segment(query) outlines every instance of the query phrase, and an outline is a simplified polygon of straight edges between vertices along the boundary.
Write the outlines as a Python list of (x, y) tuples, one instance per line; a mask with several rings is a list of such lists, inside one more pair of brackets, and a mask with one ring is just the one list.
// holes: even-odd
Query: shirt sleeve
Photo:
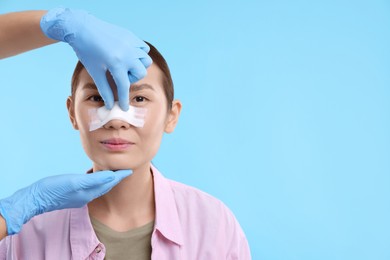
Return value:
[(225, 206), (225, 211), (223, 215), (225, 216), (225, 221), (223, 221), (224, 225), (222, 227), (226, 236), (226, 246), (227, 250), (226, 257), (227, 260), (251, 260), (251, 255), (249, 245), (245, 235), (239, 223), (230, 209)]
[[(247, 260), (251, 260), (251, 257), (249, 245), (247, 240), (245, 236), (243, 235), (241, 236), (239, 236), (237, 243), (237, 251), (236, 255), (239, 257), (237, 259)], [(234, 259), (234, 257), (229, 255), (228, 258), (229, 259)]]

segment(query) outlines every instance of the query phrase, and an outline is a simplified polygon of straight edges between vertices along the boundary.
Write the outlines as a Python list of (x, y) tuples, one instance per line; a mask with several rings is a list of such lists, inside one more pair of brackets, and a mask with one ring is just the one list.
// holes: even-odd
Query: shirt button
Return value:
[(99, 245), (95, 250), (96, 253), (100, 253), (102, 249), (101, 248)]

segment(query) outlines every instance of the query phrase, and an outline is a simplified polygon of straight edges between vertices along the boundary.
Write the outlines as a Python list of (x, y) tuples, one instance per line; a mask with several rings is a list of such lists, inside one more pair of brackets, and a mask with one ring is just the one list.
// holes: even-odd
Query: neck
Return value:
[[(104, 195), (94, 200), (88, 204), (89, 214), (94, 218), (115, 230), (124, 231), (144, 225), (154, 220), (155, 211), (154, 202), (154, 196), (153, 179), (150, 168), (150, 164), (148, 163), (145, 165), (133, 170), (133, 174), (126, 178)], [(98, 167), (94, 166), (94, 172), (100, 170)]]

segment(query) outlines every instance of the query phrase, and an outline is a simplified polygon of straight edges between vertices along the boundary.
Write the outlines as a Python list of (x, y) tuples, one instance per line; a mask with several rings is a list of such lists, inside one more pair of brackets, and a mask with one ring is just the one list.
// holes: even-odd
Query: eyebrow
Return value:
[(87, 83), (81, 88), (86, 89), (98, 90), (97, 89), (97, 88), (95, 84), (93, 83)]
[[(150, 89), (154, 91), (156, 90), (149, 84), (143, 83), (145, 84), (137, 84), (131, 85), (130, 91), (139, 91), (145, 89)], [(96, 84), (92, 83), (85, 83), (87, 84), (83, 85), (83, 89), (88, 89), (97, 90), (97, 88)]]
[(131, 85), (130, 91), (139, 91), (145, 89), (152, 89), (150, 90), (155, 91), (155, 89), (150, 85), (145, 83), (143, 84), (137, 84)]

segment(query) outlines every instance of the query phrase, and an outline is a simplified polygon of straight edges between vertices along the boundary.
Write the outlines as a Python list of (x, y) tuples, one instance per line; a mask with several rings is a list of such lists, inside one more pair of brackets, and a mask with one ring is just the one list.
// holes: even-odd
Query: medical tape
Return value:
[(89, 131), (93, 131), (97, 129), (102, 127), (110, 121), (115, 119), (124, 121), (136, 127), (143, 127), (145, 122), (145, 118), (147, 110), (146, 108), (135, 107), (130, 105), (128, 111), (123, 111), (119, 106), (118, 102), (115, 102), (113, 108), (109, 111), (105, 106), (98, 108), (91, 109), (87, 112), (89, 112), (90, 120)]

